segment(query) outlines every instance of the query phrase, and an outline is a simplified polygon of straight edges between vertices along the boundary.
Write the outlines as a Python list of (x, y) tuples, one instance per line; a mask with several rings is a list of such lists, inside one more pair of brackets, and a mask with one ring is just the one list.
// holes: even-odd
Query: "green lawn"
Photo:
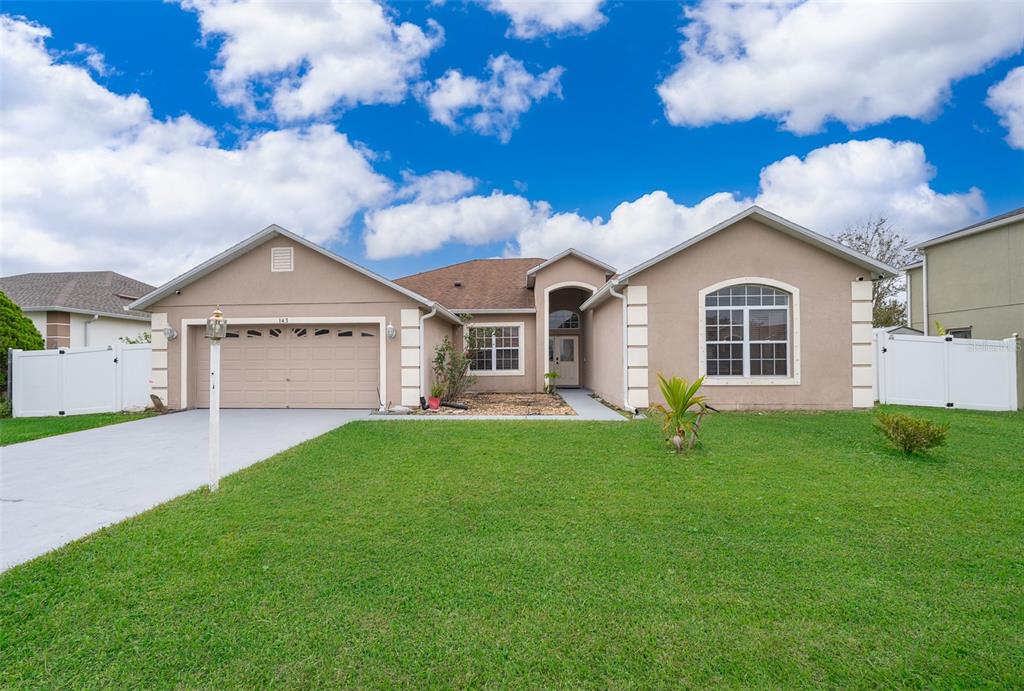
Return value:
[(0, 419), (0, 447), (22, 442), (135, 420), (153, 415), (153, 412), (131, 413), (114, 412), (83, 415), (22, 418), (8, 418)]
[(564, 686), (615, 687), (1024, 687), (1024, 415), (917, 409), (916, 415), (953, 422), (949, 445), (925, 457), (907, 457), (884, 446), (867, 413), (721, 414), (706, 423), (706, 448), (681, 459), (665, 451), (650, 420), (625, 423), (527, 422), (368, 422), (351, 424), (226, 479), (218, 496), (198, 491), (0, 576), (0, 687), (541, 687)]

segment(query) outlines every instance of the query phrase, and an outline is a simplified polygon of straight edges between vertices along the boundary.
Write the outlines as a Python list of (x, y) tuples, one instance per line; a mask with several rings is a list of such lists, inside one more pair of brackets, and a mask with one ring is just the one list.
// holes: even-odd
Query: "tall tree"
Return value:
[[(910, 248), (909, 240), (896, 231), (885, 216), (880, 214), (862, 223), (852, 224), (836, 235), (836, 239), (841, 243), (861, 253), (894, 267), (899, 268), (912, 262), (918, 255)], [(875, 327), (895, 326), (905, 323), (907, 311), (905, 278), (901, 273), (894, 277), (873, 282), (873, 323)]]
[(24, 315), (19, 306), (12, 301), (6, 294), (0, 291), (0, 392), (7, 394), (8, 349), (36, 350), (44, 348), (44, 342), (42, 337), (31, 320)]

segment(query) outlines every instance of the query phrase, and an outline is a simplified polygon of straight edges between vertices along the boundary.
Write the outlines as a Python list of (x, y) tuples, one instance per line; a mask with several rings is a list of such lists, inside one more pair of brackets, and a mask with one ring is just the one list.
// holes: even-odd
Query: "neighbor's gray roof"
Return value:
[(24, 311), (38, 311), (42, 310), (65, 311), (149, 320), (148, 313), (136, 310), (123, 310), (129, 303), (154, 290), (153, 286), (112, 271), (29, 273), (0, 278), (0, 290), (6, 294)]
[(923, 249), (969, 235), (1001, 227), (1010, 223), (1024, 220), (1024, 206), (1011, 211), (986, 219), (973, 224), (944, 234), (917, 244), (911, 249)]

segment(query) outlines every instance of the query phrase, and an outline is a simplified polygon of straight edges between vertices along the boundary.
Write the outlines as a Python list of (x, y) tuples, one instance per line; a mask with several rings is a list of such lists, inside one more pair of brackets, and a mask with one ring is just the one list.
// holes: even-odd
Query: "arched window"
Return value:
[(789, 293), (769, 286), (748, 284), (729, 286), (707, 294), (705, 298), (705, 325), (706, 373), (710, 377), (790, 377), (791, 338), (790, 319), (791, 297)]
[(549, 316), (549, 329), (580, 329), (580, 318), (578, 313), (571, 310), (562, 309), (552, 312)]

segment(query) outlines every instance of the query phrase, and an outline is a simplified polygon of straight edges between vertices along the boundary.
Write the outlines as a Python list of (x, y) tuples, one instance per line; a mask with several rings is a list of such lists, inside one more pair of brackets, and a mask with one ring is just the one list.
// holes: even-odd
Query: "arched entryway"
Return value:
[(545, 309), (541, 317), (545, 358), (543, 364), (545, 373), (553, 372), (559, 375), (554, 381), (556, 387), (579, 387), (586, 386), (589, 362), (587, 355), (590, 345), (587, 341), (586, 314), (579, 308), (597, 289), (593, 286), (580, 282), (564, 282), (547, 287), (545, 291)]

